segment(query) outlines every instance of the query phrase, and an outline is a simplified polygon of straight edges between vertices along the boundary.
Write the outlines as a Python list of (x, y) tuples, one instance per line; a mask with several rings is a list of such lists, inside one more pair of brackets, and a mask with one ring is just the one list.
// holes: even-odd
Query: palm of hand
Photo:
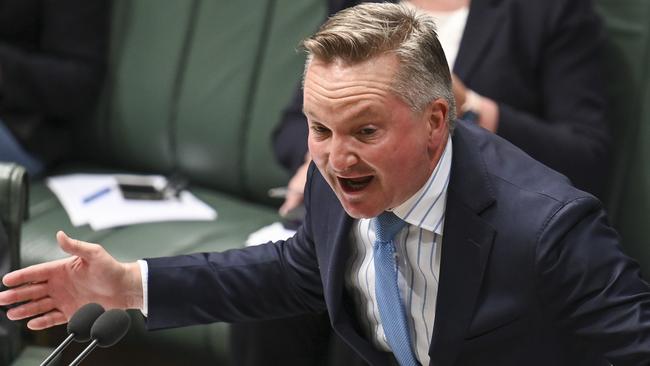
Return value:
[(119, 278), (119, 271), (113, 265), (117, 262), (101, 249), (102, 253), (97, 253), (94, 258), (84, 259), (78, 256), (68, 258), (63, 264), (63, 271), (55, 272), (48, 282), (49, 288), (48, 295), (52, 300), (55, 307), (64, 314), (66, 319), (70, 318), (78, 308), (90, 302), (98, 303), (107, 309), (124, 307), (119, 298), (113, 286)]
[(68, 258), (29, 267), (7, 274), (3, 280), (6, 285), (14, 288), (0, 293), (0, 305), (23, 303), (7, 312), (8, 318), (15, 320), (35, 317), (26, 324), (31, 329), (42, 329), (67, 322), (78, 308), (89, 302), (97, 302), (105, 308), (127, 308), (130, 291), (138, 293), (134, 278), (128, 279), (126, 265), (117, 261), (104, 250), (100, 245), (81, 242), (67, 237), (63, 232), (59, 232), (56, 237), (62, 249), (72, 256)]

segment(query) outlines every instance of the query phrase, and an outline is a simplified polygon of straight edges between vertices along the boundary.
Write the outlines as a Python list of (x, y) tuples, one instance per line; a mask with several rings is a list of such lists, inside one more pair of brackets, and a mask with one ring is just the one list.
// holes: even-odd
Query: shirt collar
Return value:
[(408, 223), (422, 228), (440, 235), (443, 233), (447, 191), (451, 166), (452, 156), (452, 142), (451, 137), (448, 137), (447, 144), (439, 161), (428, 180), (417, 192), (403, 203), (391, 210), (399, 217)]

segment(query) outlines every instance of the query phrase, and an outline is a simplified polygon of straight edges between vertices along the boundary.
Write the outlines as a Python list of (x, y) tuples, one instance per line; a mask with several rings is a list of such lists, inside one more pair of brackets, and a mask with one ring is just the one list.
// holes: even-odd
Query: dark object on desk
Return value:
[(119, 188), (122, 195), (125, 199), (144, 200), (161, 200), (174, 198), (178, 198), (180, 194), (187, 186), (187, 180), (177, 176), (173, 176), (168, 179), (166, 185), (161, 188), (156, 187), (150, 177), (144, 176), (118, 176), (117, 179)]
[(163, 194), (163, 190), (157, 188), (151, 185), (145, 184), (127, 184), (119, 183), (118, 186), (122, 195), (126, 199), (149, 200), (161, 200), (165, 199), (165, 195)]

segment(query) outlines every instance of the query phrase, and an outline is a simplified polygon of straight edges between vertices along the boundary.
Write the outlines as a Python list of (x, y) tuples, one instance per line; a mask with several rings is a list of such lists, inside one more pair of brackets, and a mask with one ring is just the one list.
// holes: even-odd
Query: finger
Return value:
[(283, 217), (287, 215), (287, 214), (291, 209), (291, 208), (288, 201), (286, 199), (285, 201), (278, 211), (280, 215), (281, 216)]
[(60, 247), (68, 254), (78, 256), (82, 258), (87, 259), (91, 257), (97, 250), (98, 245), (81, 241), (76, 239), (71, 238), (62, 231), (57, 231), (56, 237)]
[(281, 216), (285, 216), (288, 212), (297, 207), (303, 200), (303, 195), (294, 193), (292, 194), (288, 194), (282, 206), (280, 207), (279, 212)]
[(55, 270), (65, 259), (44, 263), (31, 266), (9, 273), (3, 277), (3, 284), (8, 287), (13, 287), (32, 282), (42, 282), (47, 280), (51, 275), (53, 270)]
[(38, 284), (25, 285), (20, 287), (5, 291), (0, 294), (0, 305), (8, 305), (16, 303), (30, 300), (44, 298), (47, 294), (47, 285), (44, 283), (36, 283)]
[(53, 298), (47, 297), (41, 299), (32, 301), (29, 302), (8, 310), (6, 314), (10, 320), (19, 320), (36, 316), (43, 314), (55, 309)]
[(57, 310), (53, 310), (39, 317), (29, 320), (27, 324), (27, 327), (32, 330), (40, 330), (52, 327), (58, 325), (67, 323), (67, 319), (61, 311)]

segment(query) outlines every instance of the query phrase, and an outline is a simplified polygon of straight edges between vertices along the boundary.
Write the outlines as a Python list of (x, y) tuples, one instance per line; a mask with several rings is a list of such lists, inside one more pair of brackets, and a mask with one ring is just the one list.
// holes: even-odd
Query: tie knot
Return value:
[(388, 211), (385, 211), (373, 220), (376, 238), (376, 241), (381, 242), (388, 242), (392, 241), (395, 235), (405, 226), (406, 222), (401, 219), (393, 213)]

